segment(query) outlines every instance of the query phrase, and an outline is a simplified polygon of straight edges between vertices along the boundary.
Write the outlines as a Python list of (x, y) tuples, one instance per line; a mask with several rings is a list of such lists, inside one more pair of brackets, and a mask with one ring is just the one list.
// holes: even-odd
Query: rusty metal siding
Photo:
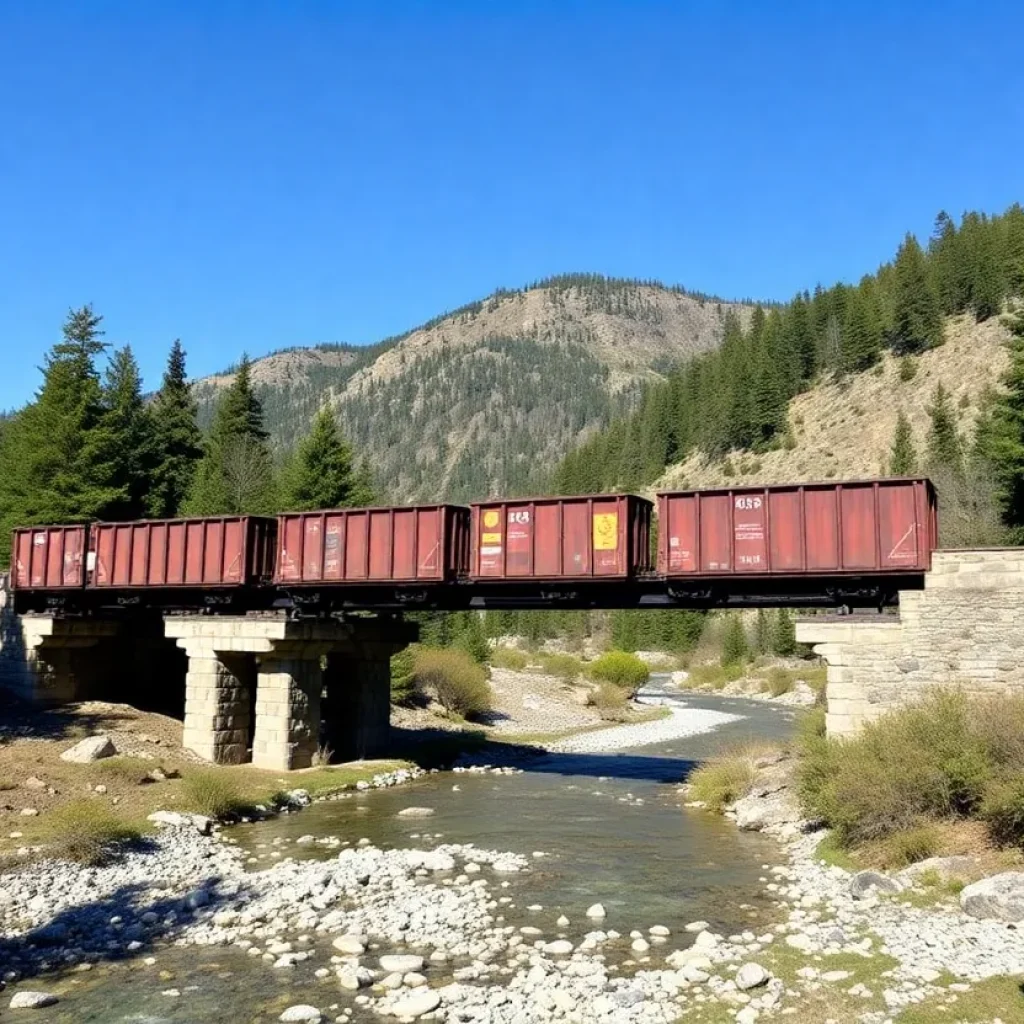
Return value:
[(459, 505), (433, 505), (410, 507), (326, 510), (279, 515), (279, 543), (276, 558), (275, 583), (286, 584), (409, 582), (449, 582), (465, 575), (468, 561), (469, 510)]
[(67, 526), (43, 526), (15, 529), (13, 533), (12, 558), (12, 588), (18, 590), (66, 590), (84, 587), (85, 580), (87, 541), (87, 527), (83, 525)]
[(99, 589), (126, 589), (164, 587), (243, 587), (267, 582), (271, 575), (276, 521), (265, 517), (238, 516), (185, 520), (152, 520), (121, 523), (100, 523), (93, 526), (95, 564), (88, 581), (88, 587)]
[(783, 574), (923, 572), (930, 568), (931, 554), (937, 545), (936, 501), (932, 485), (926, 479), (900, 479), (749, 487), (659, 494), (659, 572), (670, 577), (735, 574)]
[(471, 579), (514, 579), (630, 578), (650, 570), (651, 503), (634, 495), (601, 495), (580, 497), (501, 500), (473, 504)]

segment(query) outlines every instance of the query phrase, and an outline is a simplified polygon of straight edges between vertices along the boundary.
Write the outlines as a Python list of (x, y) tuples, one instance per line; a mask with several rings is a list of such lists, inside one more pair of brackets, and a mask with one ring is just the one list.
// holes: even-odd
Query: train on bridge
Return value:
[(695, 607), (752, 606), (761, 604), (879, 606), (895, 601), (898, 590), (920, 588), (937, 544), (936, 496), (932, 484), (924, 477), (728, 488), (658, 493), (655, 503), (633, 494), (497, 499), (464, 506), (451, 504), (290, 512), (275, 517), (239, 516), (33, 526), (14, 530), (11, 579), (18, 612), (56, 610), (75, 613), (119, 607), (233, 612), (284, 609), (296, 615), (398, 609)]

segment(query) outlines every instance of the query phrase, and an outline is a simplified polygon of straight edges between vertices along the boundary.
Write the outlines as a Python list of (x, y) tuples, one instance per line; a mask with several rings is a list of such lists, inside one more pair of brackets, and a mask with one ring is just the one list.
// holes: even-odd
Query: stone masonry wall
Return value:
[(899, 617), (879, 616), (877, 620), (807, 620), (797, 625), (798, 640), (812, 644), (827, 663), (827, 726), (831, 735), (848, 735), (886, 711), (920, 698), (936, 685), (959, 686), (969, 693), (990, 694), (1024, 691), (1024, 549), (936, 551), (922, 591), (900, 592)]

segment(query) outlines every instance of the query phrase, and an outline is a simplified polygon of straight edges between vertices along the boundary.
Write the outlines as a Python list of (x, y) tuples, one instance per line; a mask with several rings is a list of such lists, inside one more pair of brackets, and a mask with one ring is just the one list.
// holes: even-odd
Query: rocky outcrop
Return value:
[(1024, 921), (1024, 872), (1007, 872), (980, 880), (964, 888), (960, 895), (960, 905), (965, 912), (976, 918), (994, 919), (1016, 924)]

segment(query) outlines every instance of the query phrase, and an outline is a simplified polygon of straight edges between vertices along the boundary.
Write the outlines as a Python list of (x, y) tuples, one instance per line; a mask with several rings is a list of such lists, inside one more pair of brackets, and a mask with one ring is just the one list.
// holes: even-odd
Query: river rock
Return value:
[(947, 857), (932, 857), (918, 862), (901, 871), (897, 877), (902, 881), (912, 884), (920, 879), (922, 875), (932, 874), (943, 881), (969, 878), (977, 869), (977, 862), (974, 858), (966, 856), (951, 856)]
[(26, 991), (17, 993), (11, 998), (10, 1009), (38, 1009), (54, 1005), (58, 1002), (58, 998), (52, 994), (38, 991)]
[(656, 925), (649, 928), (649, 934), (657, 938), (668, 938), (671, 934), (670, 929), (665, 926)]
[(384, 955), (379, 958), (380, 968), (389, 973), (398, 973), (403, 974), (421, 971), (425, 962), (422, 956), (406, 954), (398, 955)]
[(418, 1018), (437, 1009), (441, 1003), (441, 996), (435, 991), (429, 990), (416, 992), (393, 1004), (390, 1011), (392, 1015), (400, 1018), (405, 1017)]
[(434, 808), (412, 806), (399, 811), (397, 816), (404, 818), (417, 818), (433, 816), (435, 812)]
[(366, 946), (363, 937), (355, 935), (347, 934), (334, 939), (332, 944), (335, 949), (342, 953), (349, 955), (361, 955), (365, 952)]
[(206, 816), (198, 814), (192, 814), (160, 810), (147, 816), (147, 820), (157, 824), (172, 827), (192, 827), (204, 835), (210, 834), (213, 824), (213, 820)]
[(594, 919), (603, 919), (606, 915), (606, 911), (603, 905), (599, 903), (596, 903), (588, 908), (586, 912), (586, 917)]
[(709, 926), (708, 922), (702, 920), (698, 920), (689, 923), (685, 925), (685, 931), (692, 933), (698, 933), (707, 930)]
[(288, 1008), (280, 1015), (279, 1020), (285, 1024), (319, 1024), (323, 1020), (323, 1016), (318, 1008), (303, 1004), (298, 1004)]
[(1001, 874), (982, 879), (964, 888), (960, 895), (960, 907), (968, 914), (977, 918), (989, 918), (1014, 923), (1024, 921), (1024, 872), (1006, 872)]
[(88, 764), (98, 760), (116, 755), (118, 750), (108, 736), (98, 735), (87, 738), (60, 754), (60, 759), (67, 762)]
[(755, 962), (747, 962), (740, 967), (735, 976), (735, 983), (738, 989), (745, 991), (767, 984), (770, 975), (761, 965)]
[(764, 795), (753, 794), (739, 799), (733, 807), (736, 823), (741, 830), (760, 831), (770, 827), (776, 827), (801, 821), (802, 815), (798, 802), (792, 794), (786, 791), (779, 791)]
[(573, 951), (573, 944), (570, 940), (557, 940), (544, 944), (542, 948), (543, 952), (555, 955), (570, 955)]
[(895, 894), (901, 892), (903, 887), (897, 880), (878, 872), (867, 870), (855, 873), (850, 881), (849, 892), (855, 898), (860, 898), (868, 894), (873, 890), (879, 893), (888, 894)]

